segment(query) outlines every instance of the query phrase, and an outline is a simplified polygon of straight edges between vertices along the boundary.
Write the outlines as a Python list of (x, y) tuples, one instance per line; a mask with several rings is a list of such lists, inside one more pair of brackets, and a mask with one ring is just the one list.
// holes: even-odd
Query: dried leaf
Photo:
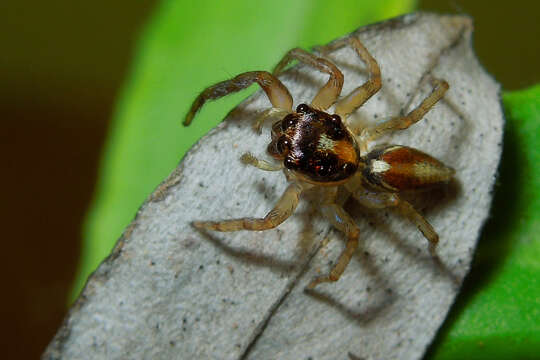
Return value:
[[(94, 273), (43, 357), (50, 358), (278, 359), (357, 359), (420, 359), (446, 315), (469, 268), (481, 226), (488, 215), (494, 178), (500, 155), (503, 122), (498, 85), (482, 70), (471, 49), (472, 23), (468, 17), (413, 14), (359, 29), (356, 33), (380, 64), (384, 88), (351, 118), (362, 123), (374, 122), (414, 107), (430, 92), (429, 75), (448, 80), (451, 87), (444, 99), (420, 123), (385, 140), (394, 143), (413, 146), (431, 154), (456, 169), (456, 184), (448, 190), (411, 198), (440, 234), (439, 259), (430, 257), (425, 240), (416, 228), (392, 212), (373, 212), (348, 203), (361, 229), (361, 247), (338, 283), (319, 285), (314, 293), (303, 293), (304, 286), (319, 272), (326, 272), (343, 247), (343, 240), (317, 212), (312, 201), (304, 201), (293, 217), (276, 229), (262, 232), (204, 233), (193, 230), (189, 221), (265, 215), (287, 185), (282, 173), (267, 173), (243, 166), (237, 159), (247, 150), (263, 156), (269, 135), (257, 136), (251, 127), (255, 113), (270, 106), (260, 91), (236, 108), (227, 119), (195, 145), (172, 175), (160, 185), (143, 206), (110, 255)], [(298, 66), (281, 76), (297, 103), (309, 102), (326, 77), (305, 66)], [(352, 49), (344, 48), (329, 55), (345, 73), (344, 95), (366, 79), (365, 68)], [(320, 242), (329, 236), (333, 241), (321, 249)]]

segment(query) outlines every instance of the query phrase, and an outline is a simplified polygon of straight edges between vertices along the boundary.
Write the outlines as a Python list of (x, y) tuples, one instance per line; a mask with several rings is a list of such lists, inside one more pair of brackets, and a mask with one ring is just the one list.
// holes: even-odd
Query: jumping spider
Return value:
[[(387, 145), (368, 151), (368, 143), (392, 131), (405, 129), (417, 122), (441, 99), (449, 87), (446, 81), (433, 79), (434, 87), (431, 93), (414, 109), (404, 116), (398, 116), (374, 126), (358, 129), (347, 124), (346, 119), (381, 88), (380, 70), (376, 61), (356, 37), (349, 37), (322, 48), (322, 52), (350, 45), (367, 67), (369, 79), (345, 97), (337, 101), (342, 89), (344, 78), (340, 70), (330, 61), (297, 48), (288, 52), (271, 73), (264, 71), (247, 72), (207, 88), (196, 98), (183, 124), (189, 125), (197, 112), (207, 100), (216, 99), (245, 88), (255, 82), (264, 90), (272, 105), (256, 122), (255, 127), (259, 131), (265, 118), (276, 115), (283, 118), (272, 125), (271, 140), (266, 150), (279, 164), (272, 163), (258, 159), (249, 153), (242, 155), (241, 160), (245, 163), (267, 171), (283, 170), (290, 184), (273, 209), (263, 218), (244, 218), (214, 222), (210, 221), (197, 221), (192, 223), (196, 228), (226, 232), (242, 230), (265, 230), (277, 227), (294, 212), (302, 192), (313, 187), (319, 187), (321, 191), (321, 210), (334, 226), (347, 236), (347, 245), (328, 275), (314, 278), (306, 288), (311, 289), (320, 283), (337, 281), (345, 270), (358, 246), (359, 229), (352, 218), (336, 201), (338, 187), (342, 186), (361, 204), (370, 208), (396, 207), (406, 217), (415, 224), (429, 242), (432, 252), (438, 242), (438, 235), (424, 217), (414, 209), (412, 205), (398, 196), (401, 191), (418, 190), (449, 182), (455, 171), (429, 155), (413, 148), (399, 145)], [(288, 90), (276, 76), (294, 59), (330, 75), (329, 79), (316, 95), (310, 105), (300, 103), (293, 112), (293, 100)], [(335, 103), (335, 114), (330, 114), (325, 111)]]

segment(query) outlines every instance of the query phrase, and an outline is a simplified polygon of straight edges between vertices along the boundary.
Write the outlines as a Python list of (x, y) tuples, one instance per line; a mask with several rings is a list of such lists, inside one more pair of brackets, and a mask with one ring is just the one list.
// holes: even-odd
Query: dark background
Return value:
[[(116, 96), (129, 70), (131, 53), (141, 28), (150, 15), (157, 1), (99, 0), (77, 3), (67, 0), (31, 1), (20, 3), (4, 1), (0, 7), (0, 111), (3, 127), (0, 133), (0, 152), (3, 156), (1, 183), (3, 191), (1, 213), (3, 236), (3, 257), (1, 273), (5, 291), (0, 304), (3, 323), (2, 346), (4, 358), (36, 359), (51, 339), (67, 311), (66, 302), (78, 261), (82, 222), (94, 190), (100, 156)], [(506, 90), (521, 89), (540, 81), (540, 27), (537, 22), (539, 7), (535, 1), (517, 0), (512, 2), (492, 1), (487, 9), (484, 2), (420, 0), (419, 9), (456, 13), (468, 13), (475, 18), (475, 48), (482, 63), (503, 85)]]

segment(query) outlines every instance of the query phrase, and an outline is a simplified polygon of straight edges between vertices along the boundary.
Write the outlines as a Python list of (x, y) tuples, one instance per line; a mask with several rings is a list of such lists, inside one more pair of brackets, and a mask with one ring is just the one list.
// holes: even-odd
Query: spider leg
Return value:
[(257, 116), (253, 125), (253, 130), (260, 135), (262, 132), (262, 127), (265, 121), (270, 118), (282, 118), (286, 116), (286, 115), (290, 113), (290, 110), (286, 110), (273, 107), (265, 110)]
[(381, 89), (381, 74), (380, 69), (376, 61), (359, 40), (355, 37), (350, 37), (343, 41), (346, 41), (352, 46), (366, 66), (369, 73), (369, 78), (365, 83), (355, 89), (344, 98), (337, 102), (335, 112), (342, 117), (345, 118), (360, 107), (371, 97)]
[(254, 71), (240, 74), (232, 79), (220, 82), (205, 89), (194, 101), (183, 123), (184, 126), (188, 126), (192, 121), (196, 114), (206, 101), (220, 98), (232, 93), (237, 92), (248, 87), (255, 82), (258, 83), (265, 92), (274, 108), (282, 109), (289, 112), (292, 111), (292, 106), (293, 102), (292, 97), (287, 89), (281, 82), (281, 81), (268, 72), (264, 71)]
[(360, 136), (363, 141), (372, 141), (392, 131), (405, 129), (422, 119), (425, 114), (442, 98), (449, 87), (448, 83), (446, 81), (434, 78), (433, 81), (435, 85), (431, 93), (414, 109), (405, 116), (403, 116), (392, 118), (378, 125), (364, 129)]
[(196, 221), (192, 223), (193, 226), (200, 229), (212, 230), (216, 231), (227, 232), (242, 230), (265, 230), (275, 228), (291, 216), (298, 204), (300, 195), (302, 191), (302, 187), (296, 183), (291, 183), (285, 191), (273, 209), (263, 218), (244, 218), (228, 220), (216, 222), (204, 222)]
[(347, 237), (347, 242), (345, 248), (340, 255), (337, 262), (331, 270), (328, 275), (315, 278), (307, 285), (306, 289), (312, 289), (318, 284), (326, 282), (334, 282), (339, 279), (348, 265), (352, 257), (358, 246), (359, 229), (349, 214), (340, 206), (336, 204), (327, 204), (323, 206), (323, 213), (337, 229), (343, 232)]
[(344, 80), (342, 72), (330, 61), (320, 57), (318, 57), (300, 48), (294, 48), (287, 53), (277, 65), (274, 69), (273, 74), (277, 76), (291, 61), (296, 60), (316, 68), (322, 72), (329, 74), (330, 78), (313, 99), (311, 105), (316, 108), (322, 110), (328, 109), (337, 99), (341, 92)]
[(377, 208), (379, 209), (391, 207), (395, 207), (420, 230), (424, 237), (428, 240), (430, 245), (429, 250), (433, 253), (439, 240), (439, 236), (430, 223), (408, 202), (402, 199), (395, 193), (376, 192), (370, 191), (364, 188), (360, 188), (352, 193), (353, 197), (361, 204), (369, 208)]
[(424, 236), (429, 242), (429, 249), (432, 254), (435, 254), (435, 249), (439, 241), (439, 236), (430, 223), (408, 202), (404, 200), (400, 199), (400, 200), (397, 206), (401, 213), (417, 226)]
[(278, 164), (278, 165), (256, 158), (253, 154), (249, 153), (246, 153), (242, 155), (240, 159), (244, 164), (253, 166), (266, 171), (275, 171), (282, 170), (284, 166), (283, 163)]

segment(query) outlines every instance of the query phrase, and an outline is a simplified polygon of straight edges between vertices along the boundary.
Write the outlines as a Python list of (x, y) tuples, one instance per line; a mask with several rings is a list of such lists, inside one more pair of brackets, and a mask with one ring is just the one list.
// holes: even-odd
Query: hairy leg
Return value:
[(262, 127), (264, 123), (267, 119), (277, 118), (281, 119), (291, 112), (289, 111), (291, 110), (285, 110), (273, 107), (268, 109), (267, 109), (258, 115), (253, 125), (253, 130), (260, 135), (262, 132)]
[(362, 188), (360, 188), (352, 193), (354, 198), (362, 205), (371, 208), (376, 208), (380, 209), (384, 208), (393, 207), (397, 208), (400, 212), (403, 215), (415, 225), (429, 242), (430, 246), (430, 251), (433, 252), (439, 240), (439, 236), (438, 235), (430, 223), (419, 213), (414, 208), (410, 203), (400, 198), (396, 193), (375, 192)]
[(365, 103), (365, 102), (381, 89), (381, 74), (380, 69), (376, 61), (359, 40), (355, 37), (350, 37), (343, 40), (344, 43), (350, 45), (357, 53), (366, 66), (369, 74), (368, 80), (363, 84), (355, 89), (344, 98), (339, 101), (336, 105), (336, 113), (344, 118), (355, 111)]
[(228, 232), (242, 230), (265, 230), (277, 227), (281, 223), (291, 216), (298, 204), (300, 195), (302, 191), (302, 187), (296, 183), (291, 183), (285, 191), (273, 209), (263, 218), (242, 218), (215, 222), (207, 221), (204, 222), (196, 221), (192, 223), (194, 227), (201, 229), (211, 230), (224, 232)]
[(192, 121), (194, 117), (206, 101), (220, 98), (232, 93), (237, 92), (248, 87), (255, 82), (258, 83), (265, 92), (274, 108), (282, 109), (289, 112), (292, 111), (292, 106), (293, 102), (292, 97), (287, 89), (281, 82), (281, 81), (268, 72), (264, 71), (254, 71), (240, 74), (232, 79), (221, 82), (207, 88), (196, 98), (184, 120), (183, 125), (188, 126)]
[(322, 110), (328, 109), (337, 99), (341, 92), (344, 80), (343, 74), (341, 72), (333, 63), (323, 58), (318, 57), (300, 48), (294, 48), (287, 53), (274, 69), (273, 74), (277, 76), (291, 61), (296, 60), (314, 67), (321, 71), (330, 75), (328, 82), (322, 87), (312, 101), (311, 105), (316, 108)]
[(405, 129), (422, 119), (425, 114), (442, 98), (449, 87), (448, 83), (445, 80), (433, 79), (435, 85), (430, 95), (425, 98), (420, 105), (411, 111), (405, 116), (396, 117), (375, 126), (364, 129), (360, 136), (362, 143), (372, 141), (392, 131)]
[(358, 246), (359, 229), (352, 218), (350, 216), (342, 207), (336, 204), (327, 204), (323, 206), (323, 213), (332, 223), (336, 228), (344, 233), (347, 237), (347, 242), (345, 248), (340, 255), (336, 263), (329, 273), (328, 275), (315, 278), (308, 284), (307, 289), (312, 289), (318, 284), (326, 282), (334, 282), (339, 279), (348, 265)]

